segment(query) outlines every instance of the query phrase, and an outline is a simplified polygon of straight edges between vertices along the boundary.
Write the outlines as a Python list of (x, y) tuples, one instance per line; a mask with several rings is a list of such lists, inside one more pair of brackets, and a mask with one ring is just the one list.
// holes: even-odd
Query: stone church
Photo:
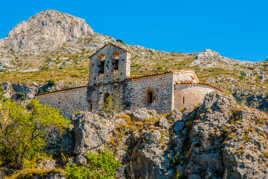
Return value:
[(130, 64), (130, 54), (127, 49), (118, 45), (119, 44), (108, 43), (90, 56), (90, 67), (89, 81), (87, 86), (84, 86), (57, 91), (37, 95), (36, 97), (40, 102), (57, 108), (61, 110), (64, 116), (70, 118), (75, 111), (95, 111), (104, 107), (108, 99), (113, 103), (118, 105), (122, 109), (132, 109), (144, 107), (150, 109), (155, 109), (157, 112), (162, 113), (168, 112), (174, 109), (178, 109), (193, 105), (197, 105), (201, 103), (205, 95), (213, 91), (217, 91), (221, 92), (221, 90), (210, 85), (200, 83), (196, 73), (192, 70), (187, 69), (175, 71), (169, 71), (155, 74), (136, 77), (131, 77)]

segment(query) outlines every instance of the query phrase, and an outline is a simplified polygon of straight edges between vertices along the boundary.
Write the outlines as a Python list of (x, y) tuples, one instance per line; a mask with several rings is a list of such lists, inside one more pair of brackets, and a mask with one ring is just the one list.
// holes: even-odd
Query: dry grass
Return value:
[(58, 81), (63, 80), (67, 83), (71, 83), (75, 81), (85, 81), (85, 85), (87, 83), (88, 77), (88, 69), (84, 68), (80, 68), (76, 67), (76, 68), (55, 69), (42, 70), (34, 72), (8, 72), (1, 74), (0, 75), (0, 82), (8, 81), (13, 83), (17, 83), (20, 82), (26, 84), (32, 84), (32, 82), (36, 82), (39, 84), (43, 84), (50, 80)]
[(5, 177), (4, 179), (18, 179), (29, 178), (33, 178), (33, 176), (39, 175), (37, 176), (42, 176), (46, 175), (50, 173), (59, 173), (63, 175), (64, 176), (66, 172), (62, 169), (56, 169), (58, 168), (48, 170), (44, 169), (28, 168), (21, 170), (14, 174), (10, 176)]

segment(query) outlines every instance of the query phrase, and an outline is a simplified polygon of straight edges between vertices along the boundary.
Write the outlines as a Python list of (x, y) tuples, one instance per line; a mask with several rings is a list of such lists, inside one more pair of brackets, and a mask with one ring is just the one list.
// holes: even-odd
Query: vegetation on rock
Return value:
[(52, 127), (60, 131), (68, 126), (69, 121), (62, 116), (59, 111), (51, 107), (41, 104), (35, 100), (31, 101), (29, 105), (26, 106), (22, 104), (20, 105), (10, 100), (6, 100), (2, 98), (0, 102), (0, 164), (7, 167), (17, 169), (22, 169), (25, 167), (33, 167), (43, 158), (47, 155), (42, 151), (46, 145), (45, 139), (44, 138), (48, 132), (46, 129)]
[(111, 179), (115, 178), (116, 170), (117, 168), (121, 166), (120, 162), (116, 161), (114, 155), (107, 150), (104, 151), (97, 154), (94, 154), (89, 152), (87, 155), (88, 164), (84, 166), (78, 166), (75, 164), (69, 165), (71, 166), (66, 166), (65, 171), (66, 169), (66, 178), (69, 179), (82, 179), (86, 178), (101, 179)]

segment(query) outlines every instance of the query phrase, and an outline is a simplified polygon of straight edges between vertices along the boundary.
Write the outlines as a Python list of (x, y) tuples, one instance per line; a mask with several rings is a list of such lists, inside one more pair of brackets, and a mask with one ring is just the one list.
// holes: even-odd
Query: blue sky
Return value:
[(223, 55), (231, 58), (249, 61), (259, 61), (268, 58), (268, 1), (266, 0), (161, 0), (83, 0), (77, 0), (73, 1), (63, 0), (15, 0), (1, 2), (0, 13), (1, 20), (0, 27), (0, 38), (4, 38), (13, 27), (18, 23), (43, 10), (52, 9), (71, 14), (85, 19), (88, 24), (92, 27), (94, 31), (120, 39), (129, 44), (137, 44), (146, 47), (165, 51), (188, 52), (197, 52), (209, 48), (219, 52)]

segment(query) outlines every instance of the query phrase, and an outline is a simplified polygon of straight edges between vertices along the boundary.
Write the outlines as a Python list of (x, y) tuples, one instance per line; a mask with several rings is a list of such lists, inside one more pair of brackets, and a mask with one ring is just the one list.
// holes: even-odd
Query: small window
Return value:
[(88, 110), (92, 111), (92, 101), (90, 100), (88, 100)]
[(118, 70), (119, 60), (119, 52), (113, 52), (112, 59), (113, 68), (114, 70)]
[(147, 104), (152, 104), (154, 100), (154, 94), (152, 89), (148, 89), (147, 92)]
[(99, 62), (98, 66), (99, 70), (98, 74), (101, 75), (99, 74), (104, 74), (104, 65), (105, 55), (103, 54), (101, 54), (98, 56)]
[(119, 60), (117, 59), (113, 59), (113, 68), (114, 70), (118, 70)]
[(185, 104), (185, 99), (184, 95), (182, 100), (183, 104)]

